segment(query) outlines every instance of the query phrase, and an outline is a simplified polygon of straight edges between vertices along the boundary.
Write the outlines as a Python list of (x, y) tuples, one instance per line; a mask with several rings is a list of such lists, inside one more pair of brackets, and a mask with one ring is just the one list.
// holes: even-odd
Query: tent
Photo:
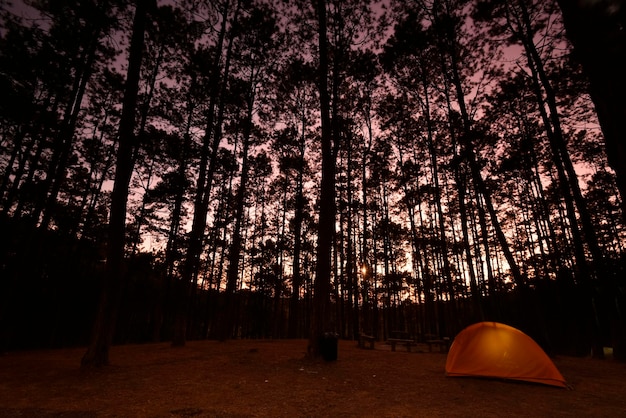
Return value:
[(456, 337), (448, 353), (445, 370), (447, 376), (463, 376), (490, 377), (526, 381), (561, 387), (566, 387), (565, 380), (554, 364), (538, 344), (530, 337), (516, 328), (498, 322), (481, 322), (469, 326), (460, 332)]

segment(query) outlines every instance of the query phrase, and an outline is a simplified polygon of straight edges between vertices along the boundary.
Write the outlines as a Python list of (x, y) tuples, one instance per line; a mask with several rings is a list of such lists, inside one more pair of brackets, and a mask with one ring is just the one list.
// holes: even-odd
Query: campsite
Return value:
[(625, 52), (626, 2), (620, 1), (315, 0), (0, 0), (0, 407), (0, 418), (135, 417), (626, 417), (626, 113)]
[(420, 345), (409, 353), (400, 347), (393, 353), (385, 343), (377, 343), (374, 350), (358, 348), (355, 341), (339, 340), (337, 361), (330, 362), (305, 360), (307, 340), (230, 340), (225, 342), (211, 341), (191, 341), (183, 348), (172, 348), (169, 343), (112, 346), (110, 368), (81, 371), (78, 362), (85, 348), (15, 352), (0, 357), (0, 417), (76, 418), (81, 417), (371, 417), (614, 417), (623, 416), (626, 410), (626, 364), (609, 359), (604, 360), (563, 356), (554, 357), (553, 361), (567, 381), (568, 388), (495, 379), (446, 377), (444, 370), (447, 355)]

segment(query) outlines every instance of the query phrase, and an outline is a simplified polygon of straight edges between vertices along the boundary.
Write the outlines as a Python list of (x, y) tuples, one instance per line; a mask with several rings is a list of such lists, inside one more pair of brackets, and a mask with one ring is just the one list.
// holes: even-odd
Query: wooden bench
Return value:
[(449, 350), (450, 340), (448, 337), (445, 337), (441, 339), (435, 339), (427, 340), (425, 341), (429, 348), (429, 352), (432, 352), (434, 345), (438, 348), (440, 352), (446, 352)]
[(415, 341), (411, 339), (393, 338), (389, 338), (388, 340), (387, 338), (387, 343), (391, 345), (391, 351), (396, 351), (396, 344), (404, 345), (407, 347), (407, 351), (410, 352), (411, 350), (411, 346), (416, 345)]
[(394, 330), (390, 331), (390, 338), (397, 339), (411, 339), (411, 336), (409, 332), (401, 330)]
[(364, 348), (368, 348), (364, 344), (368, 343), (370, 349), (374, 349), (375, 342), (376, 338), (373, 336), (361, 334), (359, 337), (359, 346)]

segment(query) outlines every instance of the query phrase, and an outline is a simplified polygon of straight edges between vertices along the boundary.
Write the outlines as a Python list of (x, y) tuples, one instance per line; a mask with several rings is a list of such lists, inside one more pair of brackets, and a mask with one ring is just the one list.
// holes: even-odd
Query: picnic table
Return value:
[(359, 337), (359, 346), (367, 349), (366, 344), (367, 343), (368, 344), (370, 349), (374, 349), (375, 342), (376, 338), (373, 336), (365, 334), (360, 334)]
[(416, 345), (415, 339), (411, 338), (410, 333), (406, 331), (400, 330), (394, 330), (389, 332), (391, 337), (386, 340), (387, 343), (391, 345), (391, 351), (396, 351), (396, 345), (400, 344), (405, 346), (410, 353), (411, 347)]
[(430, 339), (425, 341), (429, 348), (429, 352), (433, 352), (433, 346), (437, 347), (438, 348), (440, 352), (448, 352), (450, 345), (450, 338), (446, 337), (442, 338), (440, 338)]
[(387, 343), (391, 345), (391, 351), (396, 351), (396, 345), (398, 344), (406, 346), (408, 352), (410, 352), (412, 346), (416, 345), (416, 344), (415, 340), (407, 338), (387, 338)]

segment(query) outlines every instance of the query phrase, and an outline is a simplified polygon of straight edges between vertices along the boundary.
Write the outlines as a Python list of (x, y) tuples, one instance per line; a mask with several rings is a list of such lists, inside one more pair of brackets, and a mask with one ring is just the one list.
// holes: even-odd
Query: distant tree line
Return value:
[(317, 356), (316, 338), (328, 331), (350, 340), (365, 332), (382, 339), (395, 330), (452, 337), (474, 321), (495, 320), (522, 328), (551, 353), (602, 356), (602, 346), (611, 346), (626, 359), (626, 278), (624, 205), (615, 155), (608, 157), (591, 80), (565, 34), (562, 13), (556, 1), (518, 0), (512, 2), (451, 0), (366, 2), (354, 0), (273, 1), (239, 0), (157, 2), (148, 0), (30, 0), (15, 4), (0, 0), (0, 350), (91, 344), (83, 363), (106, 363), (109, 344), (166, 340), (181, 346), (190, 338), (309, 338), (311, 354)]

